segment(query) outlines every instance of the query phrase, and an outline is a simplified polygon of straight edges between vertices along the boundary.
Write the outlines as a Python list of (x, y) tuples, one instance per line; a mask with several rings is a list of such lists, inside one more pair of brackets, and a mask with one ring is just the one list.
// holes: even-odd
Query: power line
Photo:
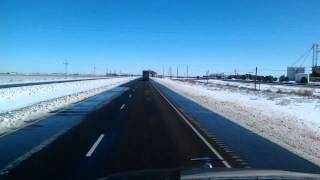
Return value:
[(302, 66), (309, 57), (310, 57), (311, 53), (308, 53), (307, 57), (306, 55), (305, 57), (301, 63), (300, 65), (302, 68)]
[(293, 66), (295, 66), (301, 59), (305, 57), (310, 53), (311, 53), (311, 52), (313, 48), (313, 46), (310, 48), (305, 52), (297, 59), (296, 59), (292, 65)]

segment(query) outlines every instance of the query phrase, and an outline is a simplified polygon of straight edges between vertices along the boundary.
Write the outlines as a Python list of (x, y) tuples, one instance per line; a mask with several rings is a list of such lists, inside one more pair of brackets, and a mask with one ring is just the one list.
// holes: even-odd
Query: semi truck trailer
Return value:
[(143, 75), (142, 78), (144, 81), (148, 81), (149, 80), (149, 76), (150, 72), (148, 71), (143, 71)]

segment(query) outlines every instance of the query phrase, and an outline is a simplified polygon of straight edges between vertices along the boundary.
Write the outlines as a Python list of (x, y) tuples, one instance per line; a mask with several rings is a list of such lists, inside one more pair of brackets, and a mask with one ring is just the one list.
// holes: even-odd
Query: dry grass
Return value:
[(295, 94), (302, 96), (306, 96), (309, 97), (313, 96), (313, 91), (311, 90), (298, 90), (300, 91), (296, 91)]
[(273, 92), (269, 89), (265, 89), (267, 90), (263, 90), (263, 92), (269, 93)]
[(289, 104), (290, 104), (290, 100), (286, 99), (281, 100), (279, 103), (276, 104), (280, 105), (285, 106)]
[(283, 93), (281, 89), (279, 89), (275, 92), (278, 93)]

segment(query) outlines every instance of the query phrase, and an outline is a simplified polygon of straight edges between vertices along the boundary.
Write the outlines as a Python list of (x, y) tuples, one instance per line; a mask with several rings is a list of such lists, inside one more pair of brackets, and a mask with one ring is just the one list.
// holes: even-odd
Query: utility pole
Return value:
[(313, 52), (312, 57), (312, 69), (315, 65), (315, 44), (313, 44), (312, 47)]
[(320, 53), (320, 50), (317, 48), (319, 48), (319, 44), (316, 44), (316, 53), (315, 66), (318, 66), (318, 53)]
[(68, 74), (68, 66), (69, 64), (67, 60), (63, 63), (65, 66), (65, 78), (67, 78)]
[(169, 68), (169, 74), (171, 80), (172, 78), (172, 70), (170, 66)]
[(258, 67), (256, 67), (255, 71), (255, 75), (254, 88), (256, 90), (257, 79), (257, 75)]
[(96, 66), (94, 64), (93, 70), (93, 74), (95, 77), (96, 70)]
[(162, 78), (164, 78), (164, 67), (162, 67)]
[(178, 72), (178, 68), (177, 66), (176, 73), (176, 77), (178, 80), (179, 73)]
[(207, 70), (206, 75), (207, 83), (208, 85), (209, 75), (209, 70)]
[(188, 66), (187, 64), (186, 71), (187, 79), (187, 81), (189, 76), (188, 71)]
[(318, 54), (320, 51), (319, 49), (318, 51), (319, 44), (314, 43), (312, 48), (313, 50), (312, 67), (313, 66), (314, 67), (318, 65), (317, 63), (318, 59)]

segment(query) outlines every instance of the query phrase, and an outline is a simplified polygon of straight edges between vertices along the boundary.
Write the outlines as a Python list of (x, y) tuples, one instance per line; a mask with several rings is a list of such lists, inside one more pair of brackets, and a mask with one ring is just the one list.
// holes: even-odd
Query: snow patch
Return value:
[(18, 74), (0, 74), (0, 85), (16, 84), (27, 83), (47, 82), (56, 81), (62, 81), (77, 80), (81, 80), (99, 78), (106, 78), (108, 77), (102, 76), (95, 76), (75, 75), (68, 75), (68, 77), (67, 77), (64, 75), (36, 75)]
[(136, 78), (131, 77), (125, 78), (117, 78), (96, 80), (51, 84), (30, 86), (0, 89), (0, 134), (25, 126), (32, 121), (48, 114), (48, 112), (56, 110), (98, 94), (135, 79)]

